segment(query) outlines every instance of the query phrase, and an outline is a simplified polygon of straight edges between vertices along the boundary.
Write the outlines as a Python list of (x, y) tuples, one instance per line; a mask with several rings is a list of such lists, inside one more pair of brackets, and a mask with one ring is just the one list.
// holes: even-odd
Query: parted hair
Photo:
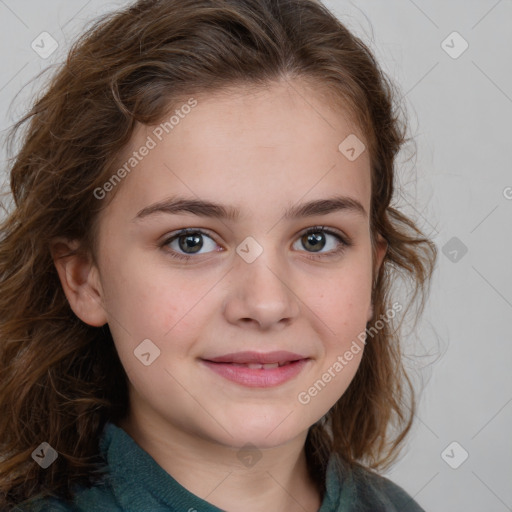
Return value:
[[(381, 69), (369, 48), (324, 6), (315, 0), (142, 0), (93, 21), (72, 46), (65, 61), (53, 71), (27, 113), (11, 128), (8, 145), (12, 155), (6, 169), (10, 187), (4, 195), (12, 198), (0, 227), (0, 509), (46, 495), (72, 500), (74, 485), (91, 486), (100, 480), (104, 468), (97, 444), (105, 422), (121, 420), (128, 412), (127, 377), (116, 352), (108, 325), (93, 328), (76, 317), (62, 289), (50, 249), (52, 240), (62, 237), (80, 242), (75, 252), (96, 257), (98, 215), (122, 186), (122, 182), (101, 201), (93, 192), (111, 177), (118, 158), (130, 140), (137, 123), (155, 125), (185, 98), (240, 86), (264, 86), (279, 81), (304, 80), (331, 102), (350, 112), (365, 138), (371, 162), (371, 200), (370, 223), (373, 242), (379, 233), (389, 245), (379, 272), (374, 276), (372, 334), (367, 341), (358, 370), (349, 387), (324, 418), (310, 427), (305, 448), (311, 474), (322, 491), (327, 460), (335, 452), (348, 464), (378, 471), (396, 460), (416, 410), (412, 380), (404, 366), (400, 317), (373, 325), (391, 309), (399, 279), (410, 287), (406, 311), (414, 311), (414, 319), (422, 313), (437, 255), (435, 244), (395, 204), (397, 155), (407, 140), (407, 125), (397, 88)], [(44, 470), (30, 456), (43, 440), (58, 452), (58, 459)]]

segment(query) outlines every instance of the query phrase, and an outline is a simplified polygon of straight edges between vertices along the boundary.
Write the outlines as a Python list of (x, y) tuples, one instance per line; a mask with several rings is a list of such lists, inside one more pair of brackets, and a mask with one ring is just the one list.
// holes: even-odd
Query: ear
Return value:
[(374, 250), (373, 258), (374, 264), (374, 279), (377, 276), (379, 271), (382, 264), (388, 248), (388, 242), (383, 237), (380, 233), (377, 233), (376, 240)]
[(92, 326), (99, 327), (107, 323), (107, 316), (102, 302), (103, 293), (98, 270), (90, 257), (83, 254), (71, 252), (79, 247), (78, 242), (59, 238), (53, 240), (50, 248), (55, 267), (56, 267), (63, 290), (74, 313), (85, 323)]
[[(376, 240), (373, 249), (373, 274), (372, 287), (373, 287), (386, 254), (388, 246), (388, 242), (384, 239), (380, 233), (377, 233)], [(374, 311), (373, 310), (373, 302), (371, 302), (369, 307), (367, 321), (368, 322), (372, 319)]]

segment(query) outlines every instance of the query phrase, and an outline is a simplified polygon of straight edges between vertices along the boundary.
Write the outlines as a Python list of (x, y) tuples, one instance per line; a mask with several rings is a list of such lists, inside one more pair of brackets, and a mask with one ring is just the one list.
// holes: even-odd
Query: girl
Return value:
[(0, 370), (1, 508), (22, 511), (345, 511), (416, 511), (420, 508), (406, 492), (377, 473), (395, 459), (414, 418), (414, 401), (409, 380), (402, 366), (398, 329), (408, 306), (396, 299), (392, 286), (401, 276), (409, 280), (421, 313), (435, 261), (436, 248), (407, 217), (392, 207), (395, 157), (406, 137), (393, 103), (392, 87), (365, 46), (320, 3), (312, 0), (144, 0), (102, 19), (73, 46), (66, 61), (27, 116), (15, 126), (12, 137), (25, 127), (9, 176), (15, 205), (2, 224), (0, 248)]

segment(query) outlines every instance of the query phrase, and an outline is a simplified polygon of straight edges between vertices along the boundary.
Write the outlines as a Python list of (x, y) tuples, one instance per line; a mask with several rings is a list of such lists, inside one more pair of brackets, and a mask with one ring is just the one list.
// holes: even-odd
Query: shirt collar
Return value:
[[(172, 477), (121, 428), (110, 422), (106, 422), (98, 447), (109, 468), (105, 481), (123, 510), (130, 511), (150, 510), (154, 512), (172, 511), (179, 512), (191, 512), (195, 510), (203, 512), (222, 512), (222, 510), (195, 495), (187, 490)], [(331, 455), (326, 472), (326, 491), (319, 512), (348, 512), (353, 509), (355, 499), (352, 473), (346, 471), (337, 457)]]

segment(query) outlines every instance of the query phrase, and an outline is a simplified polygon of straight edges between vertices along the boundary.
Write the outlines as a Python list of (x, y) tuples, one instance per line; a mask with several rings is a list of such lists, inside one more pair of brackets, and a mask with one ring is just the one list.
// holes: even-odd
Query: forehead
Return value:
[[(310, 87), (298, 81), (283, 81), (266, 87), (226, 89), (212, 94), (202, 94), (184, 99), (182, 105), (195, 104), (193, 108), (180, 108), (180, 102), (176, 103), (173, 111), (155, 126), (137, 125), (130, 142), (119, 160), (119, 168), (123, 165), (130, 171), (116, 192), (121, 197), (114, 202), (134, 213), (149, 204), (175, 194), (221, 202), (255, 211), (260, 207), (277, 213), (277, 205), (298, 201), (306, 195), (308, 199), (341, 193), (355, 197), (369, 210), (370, 188), (370, 162), (368, 151), (364, 150), (357, 159), (351, 161), (339, 148), (346, 141), (358, 140), (364, 145), (365, 138), (346, 110), (331, 104), (324, 95), (318, 94)], [(150, 151), (140, 151), (144, 146), (150, 147)], [(140, 153), (135, 163), (133, 153)]]

